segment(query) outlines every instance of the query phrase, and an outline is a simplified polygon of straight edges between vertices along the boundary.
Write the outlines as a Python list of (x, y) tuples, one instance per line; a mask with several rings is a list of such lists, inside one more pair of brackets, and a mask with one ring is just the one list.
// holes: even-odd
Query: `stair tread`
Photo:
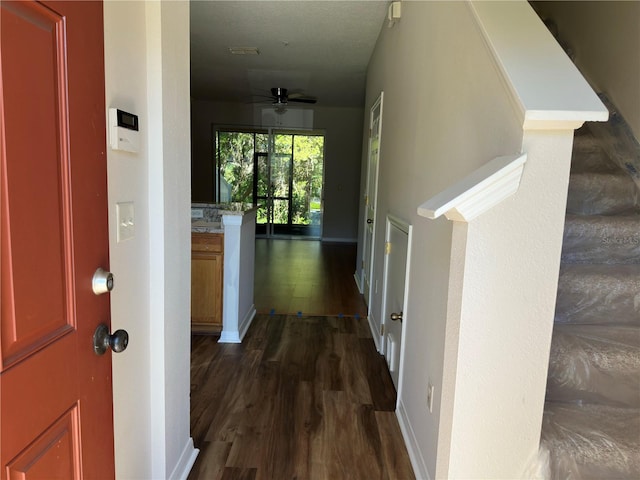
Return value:
[(590, 172), (615, 173), (622, 171), (620, 167), (614, 163), (600, 146), (594, 146), (590, 145), (582, 146), (574, 144), (574, 147), (571, 162), (571, 173)]
[(565, 222), (562, 251), (562, 263), (610, 263), (635, 264), (640, 263), (640, 215), (616, 215), (612, 216), (600, 215), (594, 215), (584, 216), (567, 214)]
[(569, 185), (567, 205), (567, 213), (583, 215), (612, 215), (628, 213), (640, 213), (640, 207), (638, 189), (634, 181), (625, 172), (585, 172), (571, 173)]
[(554, 325), (548, 374), (547, 399), (567, 401), (584, 401), (622, 405), (640, 408), (640, 329), (634, 326), (624, 325)]
[(588, 404), (574, 404), (547, 402), (544, 411), (541, 442), (549, 451), (552, 478), (640, 478), (640, 409)]
[(640, 264), (623, 265), (617, 264), (562, 264), (560, 271), (556, 304), (555, 321), (561, 323), (603, 324), (611, 323), (640, 325)]

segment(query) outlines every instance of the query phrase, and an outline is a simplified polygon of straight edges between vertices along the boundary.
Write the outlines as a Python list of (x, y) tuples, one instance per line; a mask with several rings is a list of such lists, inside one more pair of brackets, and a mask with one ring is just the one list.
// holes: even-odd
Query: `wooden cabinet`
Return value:
[(212, 333), (216, 333), (222, 331), (222, 307), (224, 235), (219, 233), (192, 233), (191, 282), (191, 319), (192, 331)]

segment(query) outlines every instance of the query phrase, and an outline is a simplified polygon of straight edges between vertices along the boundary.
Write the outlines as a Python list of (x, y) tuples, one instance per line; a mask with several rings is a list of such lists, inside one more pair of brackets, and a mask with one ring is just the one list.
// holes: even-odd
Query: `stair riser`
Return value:
[(571, 173), (588, 172), (604, 172), (619, 173), (620, 169), (604, 152), (601, 148), (592, 147), (574, 148), (574, 150), (571, 162)]
[(567, 208), (567, 213), (586, 215), (611, 215), (638, 211), (638, 194), (636, 185), (630, 177), (625, 175), (601, 174), (572, 174), (570, 179)]
[(628, 324), (640, 326), (640, 265), (592, 266), (574, 266), (565, 266), (561, 271), (559, 279), (555, 319), (556, 323), (597, 324)]
[(640, 264), (640, 216), (634, 217), (589, 217), (567, 216), (565, 227), (562, 251), (562, 263), (589, 264)]
[(640, 340), (638, 330), (632, 327), (608, 327), (606, 332), (601, 327), (589, 326), (565, 326), (554, 330), (548, 375), (547, 400), (556, 401), (582, 401), (590, 403), (601, 403), (640, 408), (640, 389), (637, 382), (640, 377)]
[(545, 406), (541, 442), (548, 448), (550, 455), (550, 473), (552, 479), (635, 479), (640, 478), (640, 454), (637, 437), (640, 430), (640, 417), (638, 409), (586, 404), (565, 404), (549, 402)]

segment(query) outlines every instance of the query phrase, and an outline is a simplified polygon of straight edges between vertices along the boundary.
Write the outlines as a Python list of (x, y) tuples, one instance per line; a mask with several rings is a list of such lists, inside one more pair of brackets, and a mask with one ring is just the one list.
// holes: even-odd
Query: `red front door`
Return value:
[(108, 247), (103, 40), (103, 7), (101, 2), (6, 2), (0, 2), (0, 236), (1, 240), (0, 405), (0, 452), (2, 479), (43, 478), (114, 478), (111, 366), (111, 352), (98, 356), (93, 351), (93, 333), (100, 322), (109, 325), (109, 295), (94, 295), (91, 280), (98, 266), (108, 270)]

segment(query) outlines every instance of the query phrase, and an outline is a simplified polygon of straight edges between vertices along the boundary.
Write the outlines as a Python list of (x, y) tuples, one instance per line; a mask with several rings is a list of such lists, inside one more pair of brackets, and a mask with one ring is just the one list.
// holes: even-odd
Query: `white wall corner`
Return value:
[(192, 437), (189, 437), (180, 456), (179, 460), (169, 478), (173, 480), (186, 480), (195, 462), (200, 450), (195, 448)]
[(469, 222), (490, 209), (512, 195), (518, 190), (527, 154), (520, 154), (497, 157), (490, 161), (461, 180), (428, 200), (418, 208), (418, 214), (430, 219), (434, 219), (444, 214), (449, 220), (465, 222)]

